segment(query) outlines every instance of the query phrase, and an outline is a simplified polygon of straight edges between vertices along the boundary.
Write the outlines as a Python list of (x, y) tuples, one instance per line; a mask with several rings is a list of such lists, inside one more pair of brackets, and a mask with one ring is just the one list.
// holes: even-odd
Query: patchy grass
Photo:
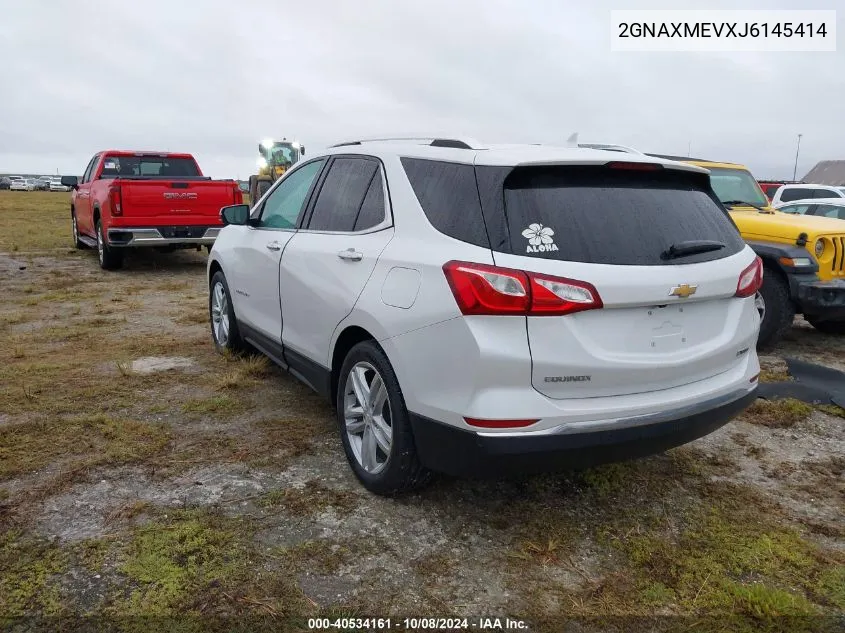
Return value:
[[(58, 249), (71, 249), (70, 193), (46, 192), (22, 192), (0, 191), (0, 252), (22, 252)], [(33, 230), (32, 226), (37, 226), (39, 230)]]
[(290, 514), (298, 516), (312, 516), (323, 512), (332, 508), (338, 515), (343, 516), (347, 515), (354, 510), (360, 497), (352, 492), (333, 489), (325, 486), (317, 480), (309, 480), (303, 487), (272, 490), (261, 498), (260, 505), (269, 508), (281, 507)]
[(201, 398), (191, 399), (185, 402), (182, 406), (182, 411), (186, 413), (206, 415), (215, 414), (232, 414), (240, 412), (245, 408), (243, 403), (226, 394)]
[(758, 380), (762, 383), (769, 383), (790, 381), (794, 380), (786, 370), (761, 369)]
[(836, 416), (836, 417), (845, 418), (845, 409), (837, 405), (831, 404), (824, 404), (822, 405), (816, 405), (816, 408), (820, 411), (829, 415)]
[(162, 451), (170, 438), (170, 432), (166, 427), (152, 423), (115, 419), (103, 416), (86, 416), (65, 420), (57, 420), (23, 422), (0, 426), (0, 477), (8, 477), (34, 471), (51, 464), (61, 462), (72, 467), (80, 465), (91, 466), (106, 464), (119, 464), (141, 460)]
[(766, 400), (758, 399), (742, 414), (741, 418), (748, 422), (773, 428), (786, 428), (791, 427), (810, 417), (814, 410), (813, 406), (790, 398), (777, 400)]
[(172, 512), (134, 530), (131, 540), (120, 557), (119, 569), (128, 579), (128, 593), (123, 591), (116, 595), (109, 610), (113, 615), (234, 615), (260, 608), (273, 615), (300, 614), (309, 612), (309, 607), (301, 592), (286, 572), (267, 571), (265, 557), (254, 548), (251, 539), (253, 528), (249, 521), (224, 517), (214, 513), (194, 510)]
[(66, 568), (68, 559), (67, 554), (58, 547), (42, 539), (35, 538), (20, 531), (10, 531), (0, 534), (0, 613), (5, 617), (14, 617), (34, 613), (50, 616), (58, 614), (62, 611), (59, 589), (54, 581), (56, 576)]
[(215, 383), (215, 389), (220, 390), (235, 390), (253, 386), (259, 381), (271, 375), (271, 365), (267, 357), (254, 355), (239, 357), (233, 357), (230, 362), (231, 369), (219, 375)]

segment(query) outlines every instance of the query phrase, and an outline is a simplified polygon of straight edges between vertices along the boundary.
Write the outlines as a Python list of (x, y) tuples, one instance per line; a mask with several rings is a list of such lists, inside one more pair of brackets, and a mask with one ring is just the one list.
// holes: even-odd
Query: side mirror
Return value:
[(250, 214), (250, 209), (249, 205), (243, 204), (232, 205), (221, 208), (220, 213), (220, 218), (224, 225), (246, 225)]
[(300, 152), (302, 156), (305, 156), (305, 147), (303, 146), (300, 147)]
[(61, 184), (66, 187), (69, 187), (75, 190), (78, 186), (78, 177), (74, 176), (61, 176)]

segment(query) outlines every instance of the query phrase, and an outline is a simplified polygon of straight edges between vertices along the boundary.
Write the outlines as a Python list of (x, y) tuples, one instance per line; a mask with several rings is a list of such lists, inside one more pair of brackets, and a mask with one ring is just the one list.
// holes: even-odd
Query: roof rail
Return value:
[(484, 145), (475, 139), (467, 138), (445, 138), (434, 136), (410, 136), (406, 137), (386, 137), (368, 138), (341, 142), (328, 146), (331, 148), (358, 145), (375, 142), (404, 141), (430, 141), (426, 144), (436, 147), (445, 147), (463, 149), (482, 149)]

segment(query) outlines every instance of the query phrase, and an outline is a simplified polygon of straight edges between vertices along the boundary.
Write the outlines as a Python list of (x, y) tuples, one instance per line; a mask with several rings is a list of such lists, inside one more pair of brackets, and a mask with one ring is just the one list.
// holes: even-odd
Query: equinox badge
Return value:
[(683, 299), (687, 298), (692, 295), (696, 293), (697, 289), (695, 285), (682, 284), (672, 288), (669, 294), (671, 296), (676, 296)]

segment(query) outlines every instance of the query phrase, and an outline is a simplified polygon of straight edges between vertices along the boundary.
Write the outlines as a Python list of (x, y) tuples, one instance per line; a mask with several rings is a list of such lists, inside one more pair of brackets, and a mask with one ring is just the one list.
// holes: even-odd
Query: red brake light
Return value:
[(735, 297), (747, 297), (752, 296), (760, 289), (763, 279), (763, 266), (761, 258), (758, 256), (747, 268), (743, 270), (739, 278)]
[(534, 273), (528, 273), (531, 283), (531, 315), (564, 315), (586, 310), (603, 308), (603, 303), (595, 287), (588, 283), (576, 280), (555, 277)]
[(529, 285), (527, 275), (521, 271), (480, 264), (454, 261), (450, 261), (443, 266), (444, 273), (451, 288), (459, 307), (464, 315), (476, 315), (525, 314), (529, 306)]
[(443, 270), (461, 312), (465, 315), (498, 315), (559, 316), (586, 310), (603, 308), (603, 303), (595, 287), (586, 282), (482, 264), (456, 261), (450, 261), (443, 266)]
[(614, 169), (618, 169), (642, 171), (655, 171), (663, 168), (662, 164), (617, 161), (613, 161), (605, 164), (606, 167)]
[(120, 184), (112, 184), (109, 189), (109, 196), (112, 215), (122, 215), (121, 198)]
[(537, 419), (519, 420), (492, 420), (469, 418), (464, 418), (468, 425), (476, 427), (489, 428), (521, 428), (529, 426), (537, 422)]

